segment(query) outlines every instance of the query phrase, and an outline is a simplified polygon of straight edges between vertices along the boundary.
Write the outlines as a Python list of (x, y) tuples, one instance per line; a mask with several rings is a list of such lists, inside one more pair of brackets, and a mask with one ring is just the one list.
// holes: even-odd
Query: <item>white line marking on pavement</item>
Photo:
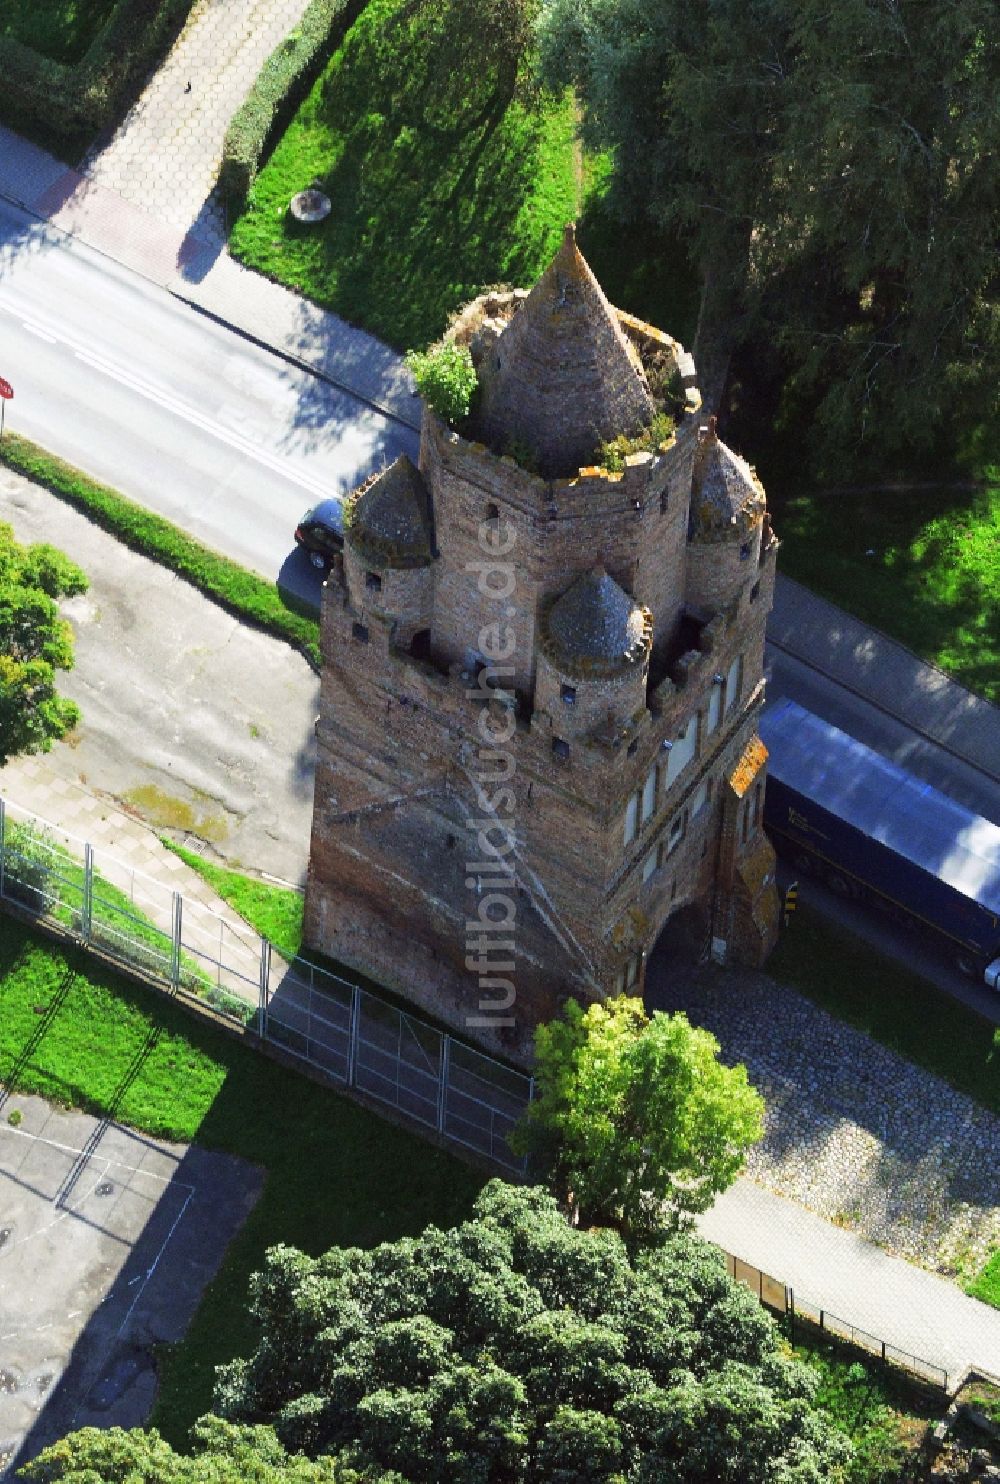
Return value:
[[(85, 364), (125, 386), (237, 451), (268, 468), (283, 480), (297, 485), (318, 498), (327, 498), (331, 493), (329, 483), (304, 474), (245, 435), (224, 427), (218, 422), (185, 403), (171, 393), (129, 370), (124, 369), (65, 334), (56, 332), (54, 326), (31, 325), (31, 332), (54, 344), (63, 345)], [(0, 308), (16, 315), (16, 310), (0, 296)]]
[(25, 330), (46, 342), (53, 344), (58, 344), (57, 338), (38, 326), (28, 321), (22, 321), (22, 326)]

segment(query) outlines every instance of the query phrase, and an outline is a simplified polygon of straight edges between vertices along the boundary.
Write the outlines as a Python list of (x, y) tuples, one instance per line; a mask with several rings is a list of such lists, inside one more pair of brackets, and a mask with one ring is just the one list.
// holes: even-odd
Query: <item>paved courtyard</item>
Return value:
[[(157, 1386), (152, 1346), (181, 1339), (204, 1290), (261, 1192), (262, 1172), (234, 1158), (154, 1140), (118, 1124), (54, 1109), (40, 1098), (6, 1094), (0, 1086), (0, 1477), (72, 1428), (140, 1425), (149, 1415)], [(23, 1118), (15, 1128), (6, 1120), (15, 1109)]]
[(226, 237), (224, 217), (213, 195), (227, 126), (247, 94), (267, 57), (297, 25), (308, 0), (198, 0), (180, 37), (110, 141), (89, 156), (84, 170), (91, 179), (162, 221), (186, 229), (193, 226), (198, 236), (221, 245)]
[(692, 1021), (708, 1028), (719, 1039), (725, 1061), (744, 1063), (767, 1103), (765, 1138), (749, 1156), (747, 1173), (753, 1181), (919, 1265), (948, 1276), (975, 1271), (1000, 1240), (1000, 1119), (942, 1081), (758, 972), (723, 973), (707, 965), (656, 995), (655, 1006), (685, 1010)]
[(226, 860), (298, 884), (305, 876), (311, 821), (318, 680), (304, 658), (282, 642), (240, 623), (168, 570), (131, 551), (53, 495), (5, 469), (0, 472), (0, 518), (11, 523), (20, 542), (48, 541), (74, 556), (91, 580), (89, 592), (62, 605), (76, 636), (76, 667), (59, 678), (59, 688), (79, 703), (83, 720), (71, 738), (41, 758), (14, 759), (0, 774), (0, 790), (20, 805), (119, 855), (131, 850), (135, 867), (196, 899), (202, 894), (198, 878), (178, 867), (153, 837), (135, 852), (122, 817), (90, 796), (121, 801), (128, 812)]

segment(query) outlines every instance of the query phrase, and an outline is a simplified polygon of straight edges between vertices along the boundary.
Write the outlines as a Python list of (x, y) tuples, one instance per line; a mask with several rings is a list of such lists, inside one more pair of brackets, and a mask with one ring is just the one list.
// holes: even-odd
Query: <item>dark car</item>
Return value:
[(306, 551), (313, 566), (326, 571), (330, 566), (334, 555), (342, 549), (344, 540), (343, 509), (342, 500), (331, 498), (317, 504), (304, 515), (295, 529), (294, 536), (296, 542)]

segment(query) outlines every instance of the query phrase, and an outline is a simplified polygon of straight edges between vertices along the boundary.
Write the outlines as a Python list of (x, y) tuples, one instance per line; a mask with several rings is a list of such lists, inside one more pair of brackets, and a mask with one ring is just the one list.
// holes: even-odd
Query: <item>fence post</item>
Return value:
[(790, 1343), (794, 1348), (795, 1332), (795, 1315), (794, 1292), (793, 1288), (789, 1287), (787, 1291), (787, 1306), (789, 1317), (789, 1339)]
[(451, 1039), (449, 1035), (443, 1034), (441, 1042), (441, 1053), (440, 1057), (437, 1117), (437, 1131), (443, 1135), (445, 1129), (446, 1111), (450, 1064), (450, 1051)]
[(89, 843), (85, 843), (84, 850), (84, 869), (83, 898), (81, 906), (81, 933), (85, 942), (89, 942), (91, 936), (93, 901), (93, 848)]
[(354, 984), (352, 991), (348, 1060), (347, 1077), (347, 1085), (350, 1087), (355, 1085), (360, 1027), (360, 987)]
[(5, 896), (6, 836), (6, 800), (0, 795), (0, 898)]
[(259, 992), (259, 1033), (265, 1040), (267, 1036), (270, 967), (271, 961), (271, 945), (268, 939), (262, 935), (260, 939)]
[(174, 994), (178, 991), (180, 983), (182, 925), (182, 907), (183, 897), (176, 890), (173, 894), (173, 924), (171, 954), (171, 984)]

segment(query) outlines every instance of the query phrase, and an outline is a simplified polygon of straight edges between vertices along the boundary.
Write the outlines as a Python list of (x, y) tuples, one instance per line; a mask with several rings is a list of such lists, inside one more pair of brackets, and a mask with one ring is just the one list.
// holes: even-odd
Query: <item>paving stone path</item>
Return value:
[(1000, 1119), (940, 1080), (761, 974), (748, 973), (738, 987), (732, 976), (706, 966), (670, 992), (670, 1004), (714, 1032), (727, 1062), (742, 1061), (767, 1101), (766, 1137), (749, 1158), (747, 1174), (755, 1181), (868, 1238), (890, 1252), (947, 1276), (976, 1269), (1000, 1239)]
[(168, 57), (153, 76), (108, 145), (93, 152), (84, 166), (85, 174), (130, 203), (179, 228), (193, 228), (200, 238), (222, 245), (226, 237), (224, 217), (214, 191), (226, 128), (270, 53), (297, 26), (308, 0), (197, 0), (190, 17)]

